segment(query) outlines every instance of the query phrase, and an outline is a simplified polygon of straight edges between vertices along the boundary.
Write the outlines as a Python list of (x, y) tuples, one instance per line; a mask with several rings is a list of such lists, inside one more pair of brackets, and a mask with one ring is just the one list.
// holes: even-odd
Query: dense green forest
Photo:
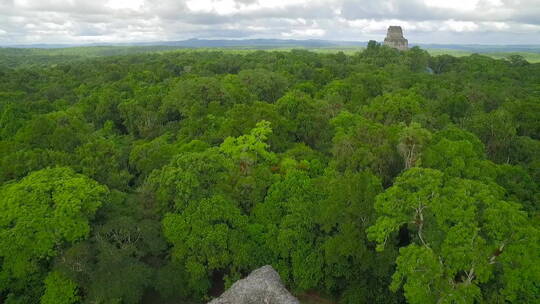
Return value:
[(540, 303), (540, 66), (517, 56), (496, 60), (479, 54), (457, 58), (448, 55), (432, 56), (418, 47), (402, 52), (371, 42), (365, 50), (353, 54), (312, 52), (304, 50), (235, 52), (213, 51), (178, 51), (86, 58), (54, 57), (24, 53), (0, 64), (0, 301), (7, 304), (136, 303), (202, 303), (254, 269), (269, 263), (279, 272), (284, 283), (294, 294), (315, 293), (336, 303)]

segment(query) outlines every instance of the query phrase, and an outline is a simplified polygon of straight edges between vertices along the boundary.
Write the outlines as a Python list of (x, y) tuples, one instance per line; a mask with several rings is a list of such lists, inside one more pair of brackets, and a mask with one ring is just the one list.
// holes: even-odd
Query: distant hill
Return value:
[[(312, 39), (308, 40), (280, 39), (245, 39), (231, 40), (223, 39), (219, 40), (203, 39), (188, 39), (190, 40), (174, 41), (140, 42), (130, 43), (104, 43), (82, 44), (47, 44), (5, 45), (2, 47), (21, 48), (64, 48), (90, 46), (159, 46), (179, 48), (236, 48), (259, 49), (288, 48), (296, 47), (311, 48), (356, 47), (365, 47), (368, 42), (356, 41), (337, 41)], [(460, 50), (473, 53), (512, 52), (525, 52), (540, 53), (540, 44), (522, 45), (479, 45), (443, 44), (419, 44), (411, 43), (412, 46), (417, 45), (425, 49), (439, 49)]]
[(262, 48), (264, 49), (280, 47), (328, 47), (351, 46), (366, 46), (368, 42), (352, 41), (332, 41), (311, 39), (307, 40), (281, 39), (245, 39), (231, 40), (225, 39), (221, 40), (203, 39), (188, 39), (190, 40), (172, 41), (140, 42), (128, 43), (101, 43), (79, 44), (32, 44), (6, 45), (2, 47), (21, 48), (64, 48), (90, 46), (168, 46), (188, 48), (222, 48), (226, 47), (243, 48)]
[(470, 45), (448, 44), (417, 44), (421, 47), (425, 49), (442, 49), (459, 50), (468, 52), (473, 53), (488, 53), (511, 52), (519, 52), (536, 53), (540, 53), (540, 44), (534, 45)]

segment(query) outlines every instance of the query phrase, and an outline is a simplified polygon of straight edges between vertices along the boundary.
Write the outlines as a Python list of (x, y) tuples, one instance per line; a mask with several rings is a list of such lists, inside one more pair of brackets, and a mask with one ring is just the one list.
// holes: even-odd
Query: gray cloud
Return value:
[(411, 42), (428, 43), (540, 43), (540, 0), (325, 0), (122, 0), (0, 0), (0, 44), (42, 43), (156, 41), (195, 38), (315, 38), (337, 40), (354, 40), (365, 41), (371, 39), (382, 40), (387, 26), (391, 24), (399, 24), (404, 26), (406, 36)]

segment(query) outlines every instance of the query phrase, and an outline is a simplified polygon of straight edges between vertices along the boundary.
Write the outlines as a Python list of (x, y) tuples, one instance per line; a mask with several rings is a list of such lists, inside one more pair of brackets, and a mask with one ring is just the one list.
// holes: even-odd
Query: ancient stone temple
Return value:
[(384, 45), (386, 45), (395, 48), (399, 50), (407, 50), (408, 48), (408, 40), (403, 37), (403, 32), (401, 27), (399, 26), (389, 26), (387, 33), (387, 35), (384, 41)]

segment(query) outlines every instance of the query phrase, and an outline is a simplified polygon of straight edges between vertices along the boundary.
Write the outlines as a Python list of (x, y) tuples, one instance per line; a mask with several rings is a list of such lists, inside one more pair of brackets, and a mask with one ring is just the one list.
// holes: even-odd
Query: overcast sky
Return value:
[(264, 38), (346, 40), (352, 41), (383, 40), (388, 25), (402, 25), (406, 38), (413, 43), (455, 43), (506, 44), (540, 44), (540, 0), (173, 0), (0, 0), (0, 44), (119, 42), (182, 40), (191, 38), (212, 39)]

